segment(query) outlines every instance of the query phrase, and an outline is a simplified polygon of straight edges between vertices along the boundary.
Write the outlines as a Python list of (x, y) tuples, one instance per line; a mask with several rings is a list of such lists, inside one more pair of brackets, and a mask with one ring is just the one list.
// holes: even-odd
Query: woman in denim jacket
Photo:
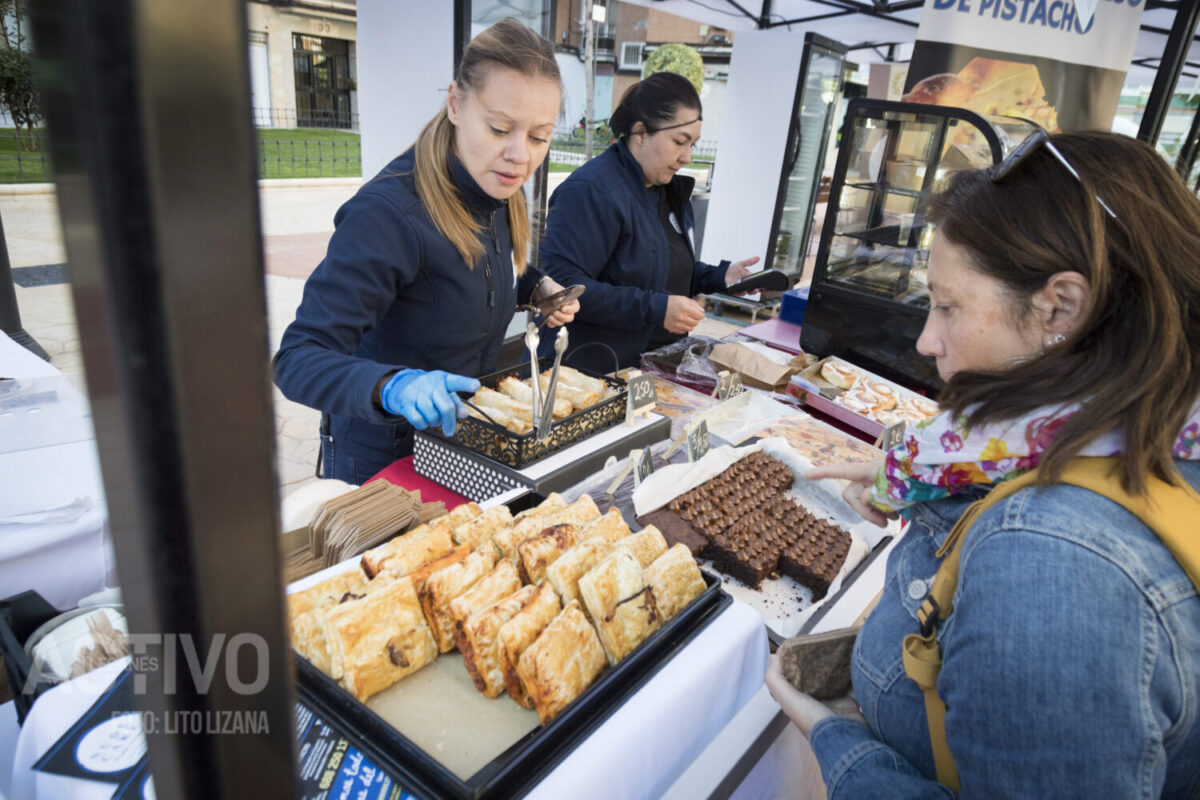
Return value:
[(889, 559), (882, 597), (857, 638), (852, 665), (855, 704), (834, 702), (840, 712), (792, 689), (774, 662), (766, 682), (779, 703), (809, 740), (830, 798), (942, 798), (956, 795), (936, 780), (923, 695), (902, 664), (901, 641), (919, 628), (916, 613), (942, 560), (935, 553), (963, 511), (994, 484), (1040, 466), (1051, 486), (1021, 490), (981, 514), (965, 538), (953, 611), (937, 628), (943, 661), (936, 692), (946, 705), (945, 734), (965, 797), (1200, 798), (1200, 598), (1191, 579), (1154, 532), (1117, 503), (1084, 489), (1053, 482), (1072, 457), (1119, 455), (1123, 484), (1137, 494), (1151, 475), (1200, 487), (1200, 268), (1200, 205), (1151, 147), (1129, 138), (1096, 133), (1051, 136), (1015, 165), (956, 175), (931, 205), (929, 218), (939, 227), (928, 266), (932, 308), (917, 349), (935, 358), (947, 388), (939, 398), (944, 414), (907, 432), (905, 441), (880, 464), (816, 469), (808, 476), (848, 478), (847, 499), (874, 522), (898, 510), (911, 524)]

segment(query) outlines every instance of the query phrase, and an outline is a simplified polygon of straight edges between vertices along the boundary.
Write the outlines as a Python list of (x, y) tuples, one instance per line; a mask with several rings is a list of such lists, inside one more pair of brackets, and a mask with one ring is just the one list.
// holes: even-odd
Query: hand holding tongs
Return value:
[[(566, 327), (559, 328), (555, 341), (555, 358), (543, 403), (542, 415), (537, 428), (537, 441), (544, 441), (548, 438), (553, 416), (553, 412), (556, 388), (559, 372), (561, 359), (568, 345), (568, 336)], [(540, 378), (536, 381), (540, 384)]]
[(566, 305), (576, 300), (585, 291), (585, 286), (576, 284), (553, 294), (533, 304), (523, 304), (516, 307), (516, 311), (525, 311), (530, 313), (527, 322), (531, 323), (535, 316), (541, 317), (540, 327), (546, 323), (553, 314)]

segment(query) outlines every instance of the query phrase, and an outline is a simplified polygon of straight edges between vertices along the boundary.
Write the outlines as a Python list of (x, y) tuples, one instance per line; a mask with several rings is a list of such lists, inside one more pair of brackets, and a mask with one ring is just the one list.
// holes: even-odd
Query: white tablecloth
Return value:
[[(556, 768), (528, 796), (555, 799), (660, 797), (761, 686), (767, 658), (767, 641), (761, 617), (749, 607), (736, 602), (717, 617)], [(55, 688), (38, 699), (25, 722), (17, 742), (13, 768), (12, 797), (105, 800), (113, 795), (112, 785), (31, 771), (31, 765), (91, 706), (127, 661), (123, 660)]]
[[(0, 552), (0, 599), (33, 588), (49, 602), (60, 610), (74, 607), (79, 599), (115, 582), (101, 477), (86, 399), (58, 370), (0, 333), (0, 377), (13, 378), (34, 386), (37, 393), (48, 392), (56, 397), (31, 417), (27, 406), (0, 408), (0, 428), (13, 428), (0, 434)], [(13, 394), (0, 393), (1, 401)]]

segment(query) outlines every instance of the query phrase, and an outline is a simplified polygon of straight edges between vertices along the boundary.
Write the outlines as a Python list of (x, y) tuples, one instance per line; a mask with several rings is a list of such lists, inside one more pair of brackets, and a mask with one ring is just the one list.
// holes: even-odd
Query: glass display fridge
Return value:
[(936, 394), (941, 386), (933, 359), (919, 355), (915, 349), (929, 306), (926, 271), (933, 230), (924, 220), (928, 199), (941, 179), (954, 170), (986, 167), (998, 162), (1038, 127), (1025, 119), (984, 115), (957, 108), (854, 98), (849, 102), (801, 336), (802, 349), (819, 356), (836, 355), (907, 386)]
[(846, 51), (845, 45), (808, 31), (805, 36), (799, 75), (766, 256), (765, 265), (799, 276), (803, 270), (821, 178), (823, 174), (829, 134), (842, 90)]

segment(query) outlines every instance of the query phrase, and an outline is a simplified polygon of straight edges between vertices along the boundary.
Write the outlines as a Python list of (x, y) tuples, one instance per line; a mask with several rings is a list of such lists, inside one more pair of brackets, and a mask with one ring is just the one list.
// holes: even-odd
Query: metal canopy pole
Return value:
[(1174, 20), (1139, 129), (1138, 138), (1151, 144), (1157, 143), (1173, 95), (1200, 17), (1200, 0), (1184, 0), (1176, 9)]
[[(285, 631), (264, 283), (250, 105), (246, 8), (243, 0), (36, 0), (33, 6), (36, 69), (45, 109), (100, 460), (124, 603), (134, 643), (135, 700), (155, 729), (147, 732), (148, 754), (158, 796), (175, 799), (295, 797), (294, 693)], [(187, 721), (188, 735), (166, 732)]]
[(1200, 106), (1194, 114), (1189, 130), (1179, 149), (1175, 166), (1176, 171), (1186, 183), (1190, 175), (1197, 156), (1198, 146), (1200, 146)]
[(11, 271), (11, 266), (2, 224), (0, 224), (0, 329), (17, 343), (23, 346), (44, 360), (50, 360), (49, 356), (30, 334), (23, 329), (15, 292), (15, 285)]

